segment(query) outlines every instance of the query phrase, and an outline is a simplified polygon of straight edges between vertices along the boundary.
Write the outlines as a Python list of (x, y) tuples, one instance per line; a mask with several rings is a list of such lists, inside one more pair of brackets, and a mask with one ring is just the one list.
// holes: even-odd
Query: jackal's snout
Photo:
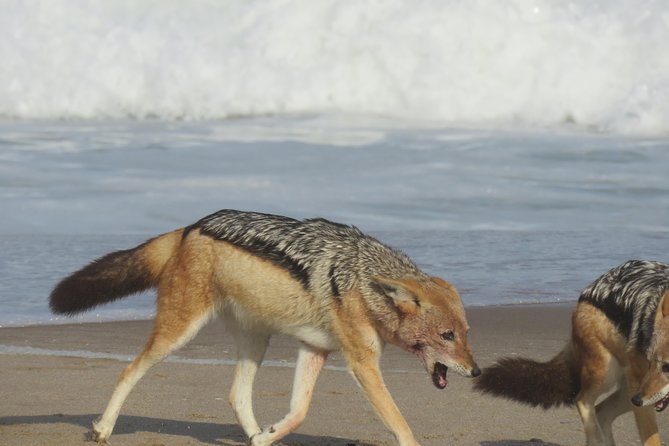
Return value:
[(443, 389), (447, 384), (447, 374), (449, 370), (454, 372), (461, 376), (471, 378), (481, 375), (481, 370), (473, 358), (466, 336), (466, 329), (462, 327), (454, 329), (452, 335), (450, 330), (444, 332), (440, 335), (435, 337), (423, 350), (424, 360), (428, 373), (430, 373), (434, 384), (437, 388)]
[(463, 364), (459, 362), (453, 362), (453, 360), (449, 358), (448, 360), (440, 361), (436, 361), (432, 369), (431, 376), (433, 383), (437, 388), (442, 389), (446, 387), (448, 383), (448, 370), (451, 369), (460, 375), (465, 377), (474, 378), (481, 375), (481, 369), (473, 362), (468, 365)]
[(631, 403), (638, 407), (654, 405), (657, 412), (663, 411), (669, 404), (669, 378), (659, 370), (654, 370), (652, 366), (642, 383), (638, 393), (631, 398)]
[(648, 405), (654, 405), (656, 412), (662, 412), (669, 404), (669, 393), (663, 394), (658, 392), (658, 393), (649, 398), (645, 399), (641, 393), (638, 393), (631, 398), (631, 403), (638, 407), (642, 407)]
[(467, 361), (459, 361), (452, 365), (455, 372), (464, 377), (477, 377), (481, 375), (481, 370), (470, 355)]

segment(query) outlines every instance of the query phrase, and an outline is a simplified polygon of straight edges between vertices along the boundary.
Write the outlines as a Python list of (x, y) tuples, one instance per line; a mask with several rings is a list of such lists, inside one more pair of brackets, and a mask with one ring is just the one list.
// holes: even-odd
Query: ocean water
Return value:
[[(424, 270), (452, 281), (460, 290), (466, 305), (556, 302), (576, 300), (580, 290), (606, 270), (632, 257), (669, 261), (666, 249), (669, 238), (669, 140), (665, 137), (639, 137), (550, 130), (471, 129), (371, 118), (314, 115), (310, 116), (207, 121), (7, 121), (0, 123), (0, 204), (0, 325), (67, 322), (48, 313), (47, 295), (60, 278), (107, 252), (131, 247), (154, 235), (184, 226), (222, 207), (284, 214), (299, 218), (319, 216), (354, 225), (409, 254)], [(81, 321), (146, 318), (152, 315), (154, 296), (150, 293), (98, 309), (75, 319)]]
[[(66, 322), (48, 313), (47, 295), (60, 278), (108, 251), (132, 247), (150, 236), (189, 224), (221, 207), (254, 210), (303, 218), (319, 216), (354, 225), (409, 254), (425, 270), (454, 282), (467, 306), (574, 301), (582, 288), (608, 269), (632, 257), (668, 261), (669, 222), (669, 2), (620, 0), (597, 1), (517, 0), (494, 3), (475, 0), (375, 1), (227, 1), (95, 2), (80, 0), (0, 1), (0, 235), (0, 326)], [(154, 296), (148, 293), (85, 314), (76, 321), (150, 318)]]

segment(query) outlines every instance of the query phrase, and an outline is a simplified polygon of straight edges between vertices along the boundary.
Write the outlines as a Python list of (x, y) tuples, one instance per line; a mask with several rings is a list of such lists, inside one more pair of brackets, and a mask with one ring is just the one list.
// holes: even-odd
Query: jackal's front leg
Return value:
[(409, 426), (397, 407), (384, 383), (379, 367), (379, 360), (384, 346), (384, 342), (380, 335), (368, 318), (367, 308), (360, 293), (353, 292), (343, 299), (344, 304), (339, 310), (338, 323), (336, 329), (342, 352), (346, 359), (350, 370), (378, 415), (388, 429), (392, 432), (400, 446), (419, 446), (413, 435)]
[(378, 415), (388, 429), (392, 432), (400, 446), (419, 446), (413, 435), (411, 430), (392, 398), (383, 380), (379, 367), (379, 361), (382, 351), (383, 343), (374, 330), (363, 325), (347, 334), (354, 336), (342, 336), (342, 351), (346, 358), (351, 372), (362, 389)]
[(393, 400), (383, 381), (378, 365), (377, 358), (365, 358), (367, 359), (349, 361), (349, 366), (354, 376), (361, 387), (377, 413), (386, 426), (394, 435), (400, 446), (419, 446), (412, 433), (410, 428)]

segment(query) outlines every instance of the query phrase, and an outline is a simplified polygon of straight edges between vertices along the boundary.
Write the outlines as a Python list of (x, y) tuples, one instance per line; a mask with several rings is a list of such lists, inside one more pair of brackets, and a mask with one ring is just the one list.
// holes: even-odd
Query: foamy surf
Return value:
[(161, 2), (54, 0), (2, 3), (0, 53), (4, 59), (0, 79), (0, 116), (11, 118), (123, 118), (206, 119), (311, 113), (366, 114), (467, 124), (560, 126), (566, 124), (602, 131), (637, 134), (668, 134), (669, 126), (669, 2), (628, 0), (565, 2), (553, 0), (517, 0), (501, 2), (450, 0), (379, 2), (368, 0), (344, 0), (263, 2), (240, 0), (223, 2), (166, 0)]

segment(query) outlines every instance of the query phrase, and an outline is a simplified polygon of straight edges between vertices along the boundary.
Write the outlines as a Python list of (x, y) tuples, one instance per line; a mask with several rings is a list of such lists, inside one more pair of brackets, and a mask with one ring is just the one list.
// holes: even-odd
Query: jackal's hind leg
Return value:
[(130, 392), (135, 385), (151, 367), (182, 346), (195, 336), (198, 332), (211, 318), (211, 313), (199, 312), (187, 319), (183, 313), (179, 318), (171, 318), (162, 313), (157, 316), (154, 329), (142, 352), (122, 373), (117, 383), (111, 398), (103, 415), (93, 423), (92, 437), (94, 441), (106, 443), (111, 434), (119, 414), (122, 405)]
[(586, 446), (613, 446), (608, 441), (601, 426), (600, 426), (595, 407), (595, 402), (600, 393), (595, 388), (590, 391), (580, 393), (575, 403), (583, 424), (586, 437)]
[(252, 396), (252, 390), (255, 377), (264, 357), (269, 340), (269, 335), (239, 330), (232, 320), (226, 322), (235, 339), (237, 346), (237, 362), (233, 382), (229, 396), (229, 402), (241, 427), (249, 438), (261, 431), (257, 422), (253, 411)]
[(268, 446), (279, 440), (295, 430), (300, 426), (306, 417), (313, 393), (313, 391), (317, 378), (328, 356), (328, 352), (312, 349), (304, 344), (299, 351), (294, 378), (293, 389), (290, 405), (290, 411), (282, 420), (252, 436), (250, 442), (251, 446)]
[[(610, 392), (621, 380), (621, 369), (618, 362), (602, 339), (608, 339), (603, 333), (613, 337), (617, 334), (616, 329), (601, 311), (589, 305), (580, 305), (572, 317), (572, 343), (580, 364), (580, 378), (581, 388), (575, 400), (576, 406), (583, 424), (587, 446), (612, 446), (612, 436), (604, 430), (600, 424), (600, 418), (602, 414), (598, 414), (595, 405), (597, 401), (601, 396)], [(613, 406), (617, 401), (615, 398), (600, 409), (600, 413), (604, 410), (606, 419), (613, 416), (616, 411)]]
[(621, 415), (631, 410), (631, 406), (626, 388), (626, 384), (623, 380), (617, 390), (596, 406), (596, 414), (607, 445), (613, 446), (615, 444), (613, 436), (612, 427), (613, 422)]

